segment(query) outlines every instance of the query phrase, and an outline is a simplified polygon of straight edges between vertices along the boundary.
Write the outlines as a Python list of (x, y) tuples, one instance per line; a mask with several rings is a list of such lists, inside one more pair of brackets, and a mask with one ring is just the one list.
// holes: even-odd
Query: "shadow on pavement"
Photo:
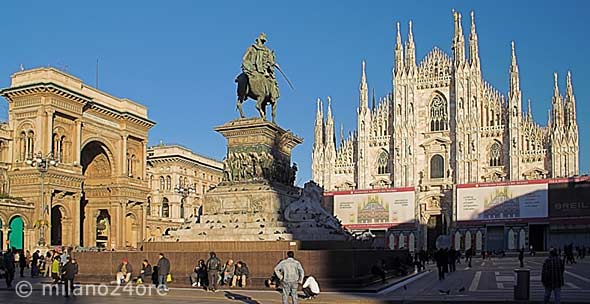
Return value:
[(228, 292), (230, 291), (225, 291), (225, 297), (231, 300), (240, 301), (243, 303), (252, 304), (262, 304), (256, 300), (252, 299), (251, 297), (242, 295), (236, 293)]

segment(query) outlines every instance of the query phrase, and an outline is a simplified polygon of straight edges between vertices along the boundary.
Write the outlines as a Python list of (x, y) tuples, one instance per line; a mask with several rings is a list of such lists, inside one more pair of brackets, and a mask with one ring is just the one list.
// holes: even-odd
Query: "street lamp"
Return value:
[(50, 153), (45, 157), (43, 157), (42, 153), (38, 152), (35, 156), (26, 160), (27, 164), (35, 168), (39, 171), (40, 175), (41, 183), (41, 206), (40, 219), (36, 222), (40, 230), (40, 235), (38, 243), (39, 246), (45, 246), (45, 227), (48, 226), (48, 222), (46, 216), (48, 213), (48, 209), (45, 204), (44, 191), (44, 179), (45, 175), (50, 167), (58, 167), (59, 161), (53, 157), (52, 153)]
[(183, 202), (187, 197), (193, 193), (196, 193), (196, 191), (193, 187), (176, 185), (174, 188), (174, 192), (180, 194), (182, 198), (181, 201), (181, 213), (180, 217), (184, 219), (184, 207)]

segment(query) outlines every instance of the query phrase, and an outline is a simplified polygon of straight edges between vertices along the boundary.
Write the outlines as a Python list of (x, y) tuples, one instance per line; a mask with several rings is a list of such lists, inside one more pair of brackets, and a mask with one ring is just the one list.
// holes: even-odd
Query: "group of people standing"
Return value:
[(210, 252), (210, 258), (206, 261), (200, 259), (191, 276), (192, 287), (205, 287), (207, 291), (211, 291), (216, 292), (219, 284), (228, 285), (230, 288), (239, 286), (243, 288), (247, 286), (247, 280), (249, 276), (249, 269), (245, 262), (239, 260), (236, 264), (231, 258), (224, 264), (220, 261), (215, 252)]
[(50, 250), (44, 255), (38, 249), (31, 255), (29, 251), (18, 250), (11, 248), (6, 251), (2, 256), (2, 265), (6, 282), (7, 288), (12, 288), (17, 265), (20, 270), (20, 277), (25, 277), (23, 269), (30, 268), (30, 275), (32, 278), (40, 276), (45, 277), (51, 276), (54, 284), (64, 283), (64, 295), (69, 298), (69, 294), (73, 289), (75, 276), (78, 272), (78, 265), (75, 259), (70, 257), (66, 249), (61, 251), (55, 250)]
[(450, 273), (456, 271), (456, 265), (458, 261), (460, 264), (460, 253), (453, 248), (449, 249), (443, 248), (445, 249), (439, 249), (435, 252), (434, 257), (437, 266), (438, 272), (438, 276), (439, 280), (445, 280), (445, 273)]

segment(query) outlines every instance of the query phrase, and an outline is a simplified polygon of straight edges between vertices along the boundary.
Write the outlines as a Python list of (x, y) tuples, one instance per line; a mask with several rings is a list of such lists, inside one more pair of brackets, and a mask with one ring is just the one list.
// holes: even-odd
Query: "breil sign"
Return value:
[(549, 184), (549, 217), (581, 217), (590, 216), (590, 182), (586, 181), (579, 182), (554, 183)]
[(557, 202), (554, 207), (555, 209), (560, 210), (566, 209), (571, 210), (590, 209), (590, 203), (586, 202), (565, 202), (561, 203)]

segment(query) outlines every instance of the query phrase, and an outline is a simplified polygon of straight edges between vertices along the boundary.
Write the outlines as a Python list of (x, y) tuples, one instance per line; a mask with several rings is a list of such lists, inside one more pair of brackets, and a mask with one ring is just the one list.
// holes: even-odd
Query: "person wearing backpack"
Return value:
[(210, 257), (207, 261), (206, 264), (208, 276), (208, 286), (207, 290), (210, 291), (217, 292), (217, 291), (219, 272), (221, 269), (221, 264), (220, 260), (216, 257), (216, 253), (214, 252), (210, 252)]

